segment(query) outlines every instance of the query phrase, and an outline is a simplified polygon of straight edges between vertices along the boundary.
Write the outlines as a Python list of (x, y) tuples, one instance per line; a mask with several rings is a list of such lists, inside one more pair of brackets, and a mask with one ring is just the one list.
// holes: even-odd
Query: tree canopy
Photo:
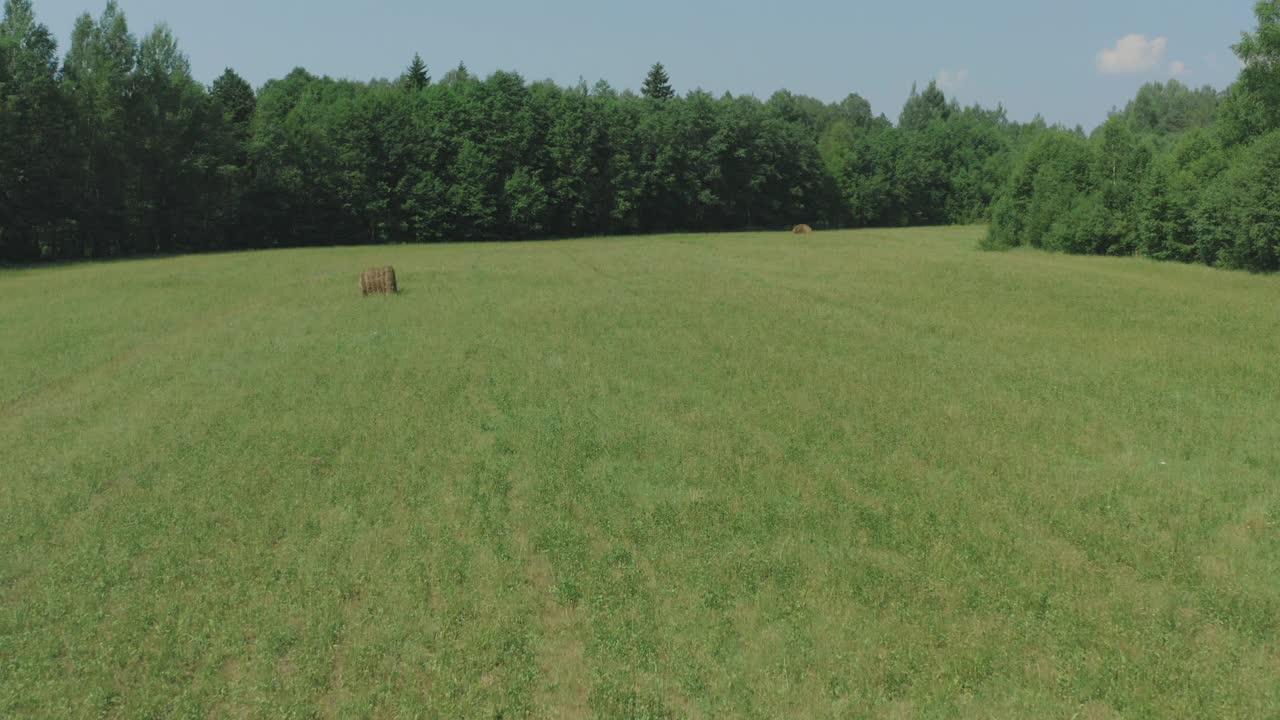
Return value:
[(1175, 81), (1145, 85), (1122, 113), (1115, 114), (1089, 138), (1052, 130), (1022, 153), (995, 203), (988, 247), (1028, 245), (1071, 252), (1142, 256), (1258, 271), (1280, 271), (1280, 207), (1275, 189), (1280, 186), (1280, 0), (1264, 0), (1256, 4), (1257, 30), (1245, 34), (1235, 49), (1244, 66), (1236, 84), (1223, 94), (1208, 88), (1193, 90)]
[(420, 54), (395, 81), (356, 82), (316, 76), (300, 68), (255, 90), (230, 67), (207, 87), (196, 82), (173, 34), (163, 25), (139, 39), (113, 1), (98, 17), (80, 16), (62, 61), (50, 33), (36, 22), (29, 0), (7, 0), (0, 30), (0, 83), (17, 101), (0, 105), (0, 127), (19, 141), (0, 146), (0, 258), (10, 261), (124, 256), (144, 253), (344, 243), (427, 242), (694, 230), (957, 222), (984, 221), (994, 194), (1026, 132), (998, 111), (959, 107), (934, 86), (909, 101), (898, 129), (856, 94), (834, 104), (782, 91), (765, 100), (696, 91), (678, 98), (662, 65), (654, 64), (638, 95), (601, 83), (562, 87), (502, 71), (481, 79), (460, 63), (435, 84)]
[(647, 232), (785, 228), (801, 223), (823, 227), (991, 222), (989, 246), (1025, 244), (1078, 252), (1121, 253), (1275, 270), (1268, 188), (1275, 170), (1268, 133), (1280, 131), (1280, 3), (1270, 0), (1257, 4), (1259, 27), (1236, 46), (1246, 68), (1226, 93), (1169, 82), (1150, 84), (1093, 134), (1009, 120), (1003, 109), (960, 105), (934, 83), (910, 94), (895, 124), (855, 93), (833, 104), (783, 90), (766, 99), (696, 91), (677, 97), (664, 66), (655, 63), (638, 94), (601, 82), (563, 87), (503, 71), (477, 78), (462, 62), (434, 83), (420, 54), (395, 80), (351, 81), (313, 75), (300, 68), (255, 90), (230, 67), (207, 87), (196, 81), (172, 31), (162, 25), (138, 39), (114, 0), (98, 15), (78, 18), (64, 57), (27, 0), (6, 0), (0, 26), (0, 227), (0, 261), (113, 257), (149, 253), (328, 244), (508, 239)]

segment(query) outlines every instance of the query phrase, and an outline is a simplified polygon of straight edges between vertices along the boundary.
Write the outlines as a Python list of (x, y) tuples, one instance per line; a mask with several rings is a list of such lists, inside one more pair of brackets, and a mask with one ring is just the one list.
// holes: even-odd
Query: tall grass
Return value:
[[(529, 244), (317, 249), (192, 257), (0, 273), (0, 715), (7, 717), (1117, 717), (1265, 717), (1280, 710), (1280, 280), (1144, 261), (974, 250), (982, 228), (664, 237)], [(360, 298), (358, 271), (391, 263), (405, 292), (396, 298)]]

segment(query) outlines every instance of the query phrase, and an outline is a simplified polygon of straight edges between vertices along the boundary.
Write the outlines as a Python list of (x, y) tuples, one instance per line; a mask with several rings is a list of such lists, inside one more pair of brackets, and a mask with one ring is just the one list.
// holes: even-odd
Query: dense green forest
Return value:
[(365, 82), (319, 77), (299, 69), (256, 90), (230, 68), (208, 87), (196, 81), (169, 28), (160, 26), (138, 40), (114, 1), (97, 17), (79, 18), (64, 56), (28, 0), (6, 0), (0, 38), (0, 259), (9, 262), (285, 246), (553, 237), (605, 234), (780, 228), (803, 222), (824, 228), (990, 222), (992, 248), (1024, 244), (1077, 252), (1126, 253), (1260, 269), (1277, 268), (1275, 176), (1280, 163), (1280, 84), (1277, 0), (1259, 3), (1260, 29), (1237, 48), (1248, 67), (1231, 91), (1193, 90), (1175, 81), (1149, 85), (1094, 133), (1009, 120), (1002, 108), (962, 107), (933, 84), (911, 95), (894, 123), (856, 94), (834, 104), (780, 90), (769, 98), (673, 92), (665, 67), (656, 64), (638, 94), (601, 83), (563, 87), (502, 71), (480, 79), (461, 65), (435, 78), (419, 56), (396, 78)]
[(99, 17), (80, 17), (64, 58), (27, 0), (6, 0), (0, 44), (0, 255), (14, 261), (283, 246), (549, 237), (684, 230), (701, 231), (789, 227), (800, 222), (822, 227), (982, 222), (1018, 151), (1043, 124), (1010, 123), (1002, 110), (958, 106), (933, 85), (910, 97), (896, 125), (855, 94), (832, 104), (782, 91), (765, 100), (696, 91), (677, 98), (664, 68), (656, 65), (638, 95), (603, 83), (562, 87), (501, 71), (482, 80), (460, 65), (436, 78), (418, 57), (398, 79), (361, 82), (318, 77), (300, 69), (255, 91), (231, 69), (207, 88), (195, 80), (169, 29), (161, 25), (139, 40), (131, 33), (123, 11), (112, 2)]
[(1256, 5), (1258, 28), (1233, 48), (1244, 65), (1237, 82), (1219, 97), (1211, 91), (1192, 92), (1179, 85), (1145, 87), (1124, 112), (1114, 114), (1089, 137), (1050, 129), (1033, 140), (1016, 162), (1008, 182), (994, 206), (987, 245), (994, 248), (1022, 245), (1079, 253), (1143, 256), (1259, 271), (1280, 271), (1280, 0), (1264, 0)]

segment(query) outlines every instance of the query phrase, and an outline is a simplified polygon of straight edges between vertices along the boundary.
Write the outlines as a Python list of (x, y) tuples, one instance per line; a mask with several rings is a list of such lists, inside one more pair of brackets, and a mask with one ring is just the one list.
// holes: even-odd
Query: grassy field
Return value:
[[(0, 717), (744, 717), (1278, 717), (1280, 703), (1280, 279), (1143, 261), (975, 251), (982, 228), (664, 237), (535, 243), (293, 250), (0, 271)], [(404, 292), (397, 298), (359, 298), (359, 270), (394, 263)]]

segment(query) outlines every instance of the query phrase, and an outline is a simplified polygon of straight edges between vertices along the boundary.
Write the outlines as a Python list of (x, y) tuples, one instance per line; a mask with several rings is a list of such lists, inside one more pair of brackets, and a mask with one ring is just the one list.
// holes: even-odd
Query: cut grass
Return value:
[[(974, 251), (981, 228), (667, 237), (539, 243), (293, 250), (0, 272), (0, 716), (277, 717), (1261, 717), (1280, 713), (1280, 289), (1278, 279), (1142, 261)], [(404, 295), (361, 300), (359, 270), (394, 264)]]

